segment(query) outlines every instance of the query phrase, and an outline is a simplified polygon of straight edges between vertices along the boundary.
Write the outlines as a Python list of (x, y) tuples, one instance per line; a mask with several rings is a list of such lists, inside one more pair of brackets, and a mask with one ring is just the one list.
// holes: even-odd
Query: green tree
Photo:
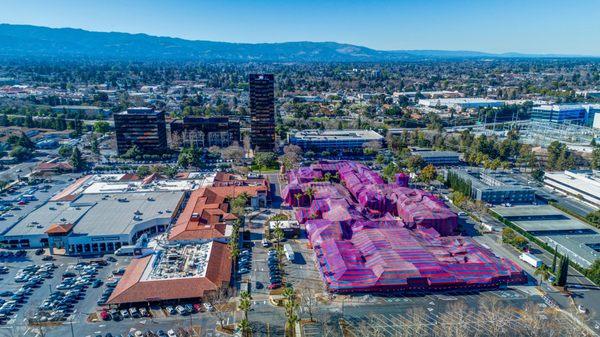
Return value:
[(244, 319), (248, 320), (248, 311), (250, 310), (252, 303), (252, 298), (249, 292), (243, 290), (240, 294), (240, 301), (238, 305), (239, 310), (242, 310), (244, 313)]
[(600, 147), (596, 146), (592, 152), (592, 157), (590, 161), (590, 164), (591, 168), (595, 170), (599, 170), (600, 168)]
[(285, 234), (283, 230), (280, 225), (280, 222), (278, 221), (275, 222), (275, 227), (273, 231), (273, 235), (276, 241), (278, 249), (279, 247), (280, 249), (281, 243), (285, 237)]
[(295, 292), (292, 287), (286, 287), (283, 292), (285, 314), (286, 318), (286, 337), (294, 336), (295, 323), (300, 319), (297, 314), (297, 310), (299, 306), (298, 300)]
[(122, 156), (123, 158), (128, 159), (133, 159), (140, 158), (142, 155), (142, 153), (137, 145), (134, 144), (134, 145), (129, 148)]
[(247, 319), (243, 319), (237, 324), (239, 324), (238, 326), (241, 332), (243, 337), (247, 337), (251, 336), (252, 332), (252, 330), (249, 322)]
[(85, 163), (82, 157), (80, 150), (75, 146), (72, 151), (71, 158), (70, 156), (69, 162), (73, 167), (76, 171), (80, 170), (85, 167)]
[(430, 182), (436, 178), (437, 174), (435, 167), (431, 164), (429, 164), (422, 169), (419, 174), (418, 177), (421, 182), (429, 183)]
[(72, 153), (73, 151), (73, 147), (69, 145), (65, 144), (63, 146), (62, 144), (58, 150), (58, 154), (62, 157), (65, 158), (69, 157)]
[(236, 197), (231, 199), (231, 205), (232, 213), (236, 214), (239, 217), (243, 216), (245, 211), (245, 207), (246, 207), (250, 199), (249, 195), (246, 193), (242, 193)]
[(178, 165), (184, 168), (191, 166), (195, 167), (199, 167), (200, 163), (201, 153), (197, 148), (193, 147), (187, 147), (180, 150), (178, 158)]
[(413, 155), (415, 156), (410, 156), (406, 161), (407, 168), (412, 172), (416, 172), (425, 166), (425, 162), (422, 157), (418, 155)]
[(548, 279), (551, 273), (546, 265), (543, 264), (535, 270), (534, 273), (535, 276), (539, 276), (540, 277), (539, 284), (541, 287), (544, 281)]
[(91, 150), (93, 154), (98, 155), (100, 154), (99, 144), (98, 140), (96, 136), (92, 136), (90, 140), (90, 144)]
[(149, 166), (143, 165), (141, 165), (137, 167), (136, 174), (138, 177), (143, 178), (151, 174), (151, 170)]
[(19, 161), (22, 161), (31, 158), (33, 155), (32, 151), (28, 148), (18, 145), (17, 145), (10, 151), (9, 156), (15, 158)]
[(312, 187), (308, 187), (304, 192), (304, 194), (308, 197), (309, 201), (309, 203), (311, 203), (315, 193), (315, 191)]
[(278, 167), (277, 160), (277, 156), (275, 153), (271, 152), (259, 152), (255, 154), (254, 159), (254, 163), (258, 168), (262, 170), (265, 169), (275, 169)]
[(534, 169), (531, 173), (532, 178), (537, 181), (539, 182), (543, 182), (544, 180), (545, 173), (542, 169), (536, 168), (538, 169)]
[(558, 246), (555, 246), (555, 247), (553, 255), (552, 265), (551, 269), (552, 273), (556, 273), (556, 267), (558, 251)]
[(18, 145), (31, 150), (35, 149), (35, 143), (23, 132), (21, 132), (21, 135), (17, 143), (17, 145)]
[(561, 258), (559, 264), (558, 272), (557, 274), (556, 285), (564, 287), (567, 283), (568, 273), (569, 262), (569, 258), (565, 256), (561, 256)]
[(597, 284), (600, 284), (600, 259), (596, 259), (590, 267), (586, 272), (586, 276), (592, 281)]
[(108, 122), (104, 121), (96, 121), (93, 126), (93, 128), (94, 132), (102, 134), (104, 134), (110, 131), (110, 125)]
[(595, 225), (596, 227), (600, 227), (600, 210), (595, 210), (597, 211), (590, 212), (590, 213), (586, 215), (586, 219), (591, 223)]

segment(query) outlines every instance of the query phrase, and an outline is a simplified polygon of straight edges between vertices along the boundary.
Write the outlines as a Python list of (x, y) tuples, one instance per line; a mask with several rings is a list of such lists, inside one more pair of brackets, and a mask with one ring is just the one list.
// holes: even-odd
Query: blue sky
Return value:
[(0, 0), (0, 23), (29, 24), (56, 27), (71, 27), (99, 31), (116, 31), (204, 40), (239, 42), (325, 41), (350, 43), (383, 50), (416, 49), (468, 50), (493, 52), (558, 53), (600, 56), (600, 0), (429, 0), (363, 1), (345, 0), (296, 1), (246, 0), (234, 1), (170, 0)]

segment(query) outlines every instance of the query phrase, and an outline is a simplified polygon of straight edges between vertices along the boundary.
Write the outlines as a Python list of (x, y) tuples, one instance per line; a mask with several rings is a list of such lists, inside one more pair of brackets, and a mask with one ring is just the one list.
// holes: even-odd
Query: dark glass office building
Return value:
[(249, 74), (249, 92), (251, 120), (251, 144), (253, 149), (257, 151), (273, 151), (275, 146), (275, 115), (274, 88), (274, 74)]
[(168, 149), (167, 145), (166, 128), (164, 112), (155, 110), (151, 108), (141, 108), (130, 108), (126, 111), (114, 114), (114, 119), (118, 153), (120, 155), (127, 152), (132, 146), (136, 145), (143, 154), (159, 154), (163, 153)]
[(180, 120), (175, 120), (170, 124), (171, 142), (174, 147), (193, 146), (200, 148), (214, 146), (224, 147), (229, 146), (236, 142), (240, 143), (240, 123), (236, 120), (232, 120), (227, 117), (205, 117), (187, 116)]

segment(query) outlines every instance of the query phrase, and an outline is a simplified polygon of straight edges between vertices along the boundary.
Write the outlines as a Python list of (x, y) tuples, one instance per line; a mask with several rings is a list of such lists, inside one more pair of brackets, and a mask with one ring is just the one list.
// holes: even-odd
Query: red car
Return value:
[(24, 201), (20, 201), (19, 203), (18, 201), (18, 205), (24, 205), (28, 204)]
[(101, 311), (100, 315), (103, 320), (109, 320), (110, 318), (110, 317), (109, 313), (105, 310), (104, 310), (102, 311)]
[(200, 312), (202, 307), (200, 304), (196, 303), (197, 304), (193, 304), (194, 311), (196, 312)]

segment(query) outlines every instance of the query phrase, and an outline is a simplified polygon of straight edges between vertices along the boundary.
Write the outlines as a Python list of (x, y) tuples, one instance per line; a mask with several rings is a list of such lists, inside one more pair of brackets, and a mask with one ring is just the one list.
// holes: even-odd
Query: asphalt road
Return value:
[[(576, 306), (581, 305), (587, 309), (588, 313), (580, 318), (587, 322), (595, 331), (600, 332), (600, 287), (595, 285), (583, 275), (573, 268), (569, 268), (568, 284), (567, 285), (569, 290), (573, 295), (573, 300), (557, 289), (548, 285), (547, 281), (543, 288), (553, 300), (557, 302), (561, 307), (572, 312), (576, 312)], [(535, 269), (518, 258), (520, 253), (515, 249), (507, 245), (501, 244), (501, 235), (499, 234), (486, 234), (482, 236), (475, 236), (476, 240), (491, 247), (493, 251), (502, 256), (510, 259), (518, 264), (533, 278)], [(531, 253), (542, 260), (546, 265), (551, 266), (553, 257), (550, 253), (531, 242)], [(486, 214), (475, 214), (484, 221), (501, 229), (506, 226), (494, 218)], [(468, 221), (471, 225), (475, 225), (473, 221), (469, 219)], [(452, 206), (457, 211), (456, 207)]]

